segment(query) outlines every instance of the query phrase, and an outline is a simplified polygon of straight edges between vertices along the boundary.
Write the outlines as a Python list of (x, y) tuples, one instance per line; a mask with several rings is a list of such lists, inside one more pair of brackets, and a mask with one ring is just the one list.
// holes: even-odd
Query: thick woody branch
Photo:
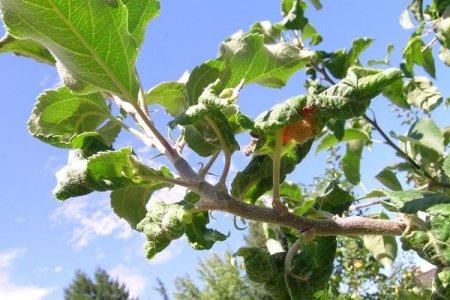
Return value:
[(211, 185), (207, 183), (204, 183), (192, 189), (201, 195), (202, 199), (197, 205), (195, 211), (217, 210), (230, 213), (237, 216), (250, 220), (274, 224), (283, 226), (293, 228), (302, 232), (313, 230), (316, 235), (330, 236), (335, 235), (401, 235), (407, 226), (403, 221), (393, 220), (389, 220), (371, 219), (363, 217), (355, 216), (343, 218), (327, 219), (310, 219), (292, 214), (293, 213), (280, 214), (275, 210), (271, 208), (258, 206), (240, 201), (227, 194), (217, 190)]

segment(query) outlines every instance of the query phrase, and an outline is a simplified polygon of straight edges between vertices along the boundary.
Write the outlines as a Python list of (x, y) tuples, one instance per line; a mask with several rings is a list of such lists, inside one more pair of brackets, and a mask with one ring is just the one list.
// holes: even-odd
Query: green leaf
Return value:
[(220, 78), (226, 67), (224, 61), (220, 59), (214, 59), (206, 62), (198, 66), (192, 71), (186, 84), (186, 92), (189, 105), (197, 104), (198, 99), (203, 92), (206, 87), (213, 83), (219, 78)]
[(442, 168), (447, 177), (449, 177), (450, 179), (450, 154), (447, 154), (447, 155), (444, 161), (443, 166)]
[(8, 33), (16, 38), (32, 40), (42, 45), (52, 53), (58, 62), (59, 72), (65, 83), (75, 89), (82, 89), (85, 83), (92, 85), (96, 91), (108, 91), (122, 96), (129, 101), (134, 101), (137, 97), (139, 86), (135, 73), (135, 62), (138, 52), (135, 42), (128, 32), (127, 17), (128, 13), (126, 7), (119, 1), (89, 1), (85, 0), (75, 2), (48, 0), (0, 0), (0, 7)]
[[(363, 236), (364, 245), (385, 268), (391, 267), (397, 255), (397, 244), (396, 240), (394, 236), (372, 235)], [(385, 213), (381, 212), (379, 215), (379, 219), (384, 219), (388, 220), (389, 218)]]
[(342, 215), (350, 206), (354, 202), (354, 197), (338, 186), (337, 182), (330, 182), (327, 187), (325, 185), (323, 190), (317, 192), (316, 199), (316, 203), (320, 209), (320, 210), (328, 212), (335, 215)]
[(302, 191), (301, 187), (297, 184), (292, 183), (288, 182), (283, 182), (280, 186), (280, 195), (284, 198), (289, 201), (292, 201), (296, 203), (301, 203), (303, 199)]
[(450, 49), (450, 8), (448, 5), (447, 7), (438, 20), (436, 24), (436, 36), (444, 47), (448, 49)]
[(410, 105), (406, 96), (403, 91), (403, 87), (404, 85), (403, 80), (397, 80), (397, 81), (383, 89), (383, 96), (384, 96), (390, 101), (397, 106), (404, 109), (410, 109)]
[(221, 150), (221, 147), (217, 140), (216, 136), (210, 127), (206, 124), (195, 125), (197, 126), (189, 125), (183, 127), (183, 139), (191, 149), (201, 156), (206, 157), (213, 155)]
[(432, 111), (442, 102), (443, 98), (437, 87), (433, 86), (432, 82), (428, 78), (424, 77), (416, 77), (411, 79), (404, 83), (403, 89), (403, 93), (405, 94), (408, 103), (421, 109), (425, 111)]
[(425, 146), (434, 150), (438, 153), (442, 154), (444, 150), (444, 138), (440, 129), (433, 121), (432, 119), (424, 118), (420, 119), (413, 124), (408, 133), (408, 137), (415, 140), (420, 141), (421, 145)]
[[(147, 213), (147, 209), (146, 206), (152, 194), (157, 190), (167, 187), (172, 187), (172, 185), (155, 180), (154, 182), (139, 186), (130, 186), (116, 190), (111, 193), (111, 205), (115, 213), (120, 217), (126, 220), (130, 224), (133, 229), (135, 229), (138, 223), (144, 219)], [(161, 176), (165, 176), (172, 178), (170, 171), (162, 169), (161, 171)]]
[(323, 8), (322, 4), (321, 4), (320, 0), (310, 0), (310, 1), (317, 10), (319, 10)]
[(299, 0), (283, 0), (282, 3), (281, 9), (284, 19), (282, 23), (286, 29), (296, 30), (300, 30), (304, 28), (308, 23), (308, 19), (304, 16), (304, 12), (307, 7), (306, 2)]
[(265, 39), (264, 40), (265, 43), (276, 43), (280, 39), (282, 31), (283, 31), (283, 26), (280, 24), (272, 23), (269, 21), (261, 21), (263, 22), (258, 22), (253, 24), (250, 28), (249, 33), (256, 33), (264, 35)]
[[(285, 29), (290, 30), (301, 30), (302, 40), (305, 41), (311, 39), (310, 45), (317, 45), (322, 41), (322, 37), (320, 35), (305, 16), (304, 14), (307, 7), (306, 2), (299, 0), (283, 0), (281, 10), (282, 8), (282, 14), (284, 18), (281, 23)], [(319, 9), (322, 7), (319, 1), (315, 0), (311, 1), (316, 8)]]
[(159, 15), (160, 7), (159, 0), (148, 0), (144, 1), (140, 0), (121, 0), (126, 6), (128, 13), (128, 28), (129, 32), (134, 39), (138, 47), (142, 44), (144, 37), (146, 28), (148, 23)]
[(220, 77), (226, 87), (237, 87), (242, 81), (246, 84), (255, 83), (265, 86), (279, 88), (284, 87), (291, 75), (306, 65), (313, 56), (313, 52), (299, 49), (297, 46), (288, 43), (264, 44), (265, 36), (261, 34), (244, 34), (239, 32), (221, 44), (220, 53), (222, 58), (225, 62), (227, 67), (223, 76), (226, 80)]
[(439, 58), (443, 61), (445, 65), (450, 66), (450, 50), (443, 47), (441, 47), (439, 51)]
[(403, 50), (404, 65), (407, 74), (413, 74), (414, 65), (422, 66), (429, 75), (435, 78), (435, 65), (431, 47), (426, 48), (426, 50), (422, 51), (425, 46), (421, 36), (420, 31), (414, 33), (411, 37)]
[[(248, 202), (254, 203), (258, 198), (268, 191), (272, 190), (272, 158), (268, 155), (255, 155), (243, 171), (238, 172), (232, 183), (232, 188), (231, 192), (233, 196)], [(284, 154), (281, 160), (281, 167), (280, 178), (283, 182), (286, 176), (286, 175), (294, 171), (296, 165), (298, 165), (307, 155), (312, 145), (312, 140), (304, 144), (298, 145)]]
[(359, 184), (360, 180), (360, 164), (362, 153), (364, 146), (364, 142), (361, 140), (353, 140), (348, 142), (346, 148), (346, 152), (342, 160), (342, 166), (344, 173), (346, 177), (349, 182), (355, 185)]
[(356, 140), (360, 140), (364, 142), (366, 142), (370, 141), (370, 136), (364, 131), (359, 129), (351, 128), (346, 128), (344, 132), (344, 134), (341, 140), (339, 140), (332, 134), (328, 134), (322, 138), (316, 149), (316, 153), (318, 153), (324, 150), (326, 150), (334, 146), (340, 142), (343, 141), (347, 141), (345, 142)]
[(394, 45), (390, 44), (387, 47), (386, 55), (384, 59), (382, 60), (370, 60), (367, 62), (368, 66), (381, 65), (385, 65), (389, 66), (391, 65), (390, 60), (392, 53), (394, 49)]
[(449, 299), (450, 297), (450, 268), (446, 267), (448, 268), (443, 268), (441, 271), (436, 274), (435, 275), (432, 285), (432, 300), (442, 300)]
[(52, 65), (55, 65), (55, 60), (51, 53), (41, 45), (35, 42), (28, 40), (17, 39), (7, 34), (0, 40), (0, 53), (12, 53), (16, 55), (27, 57), (34, 59), (40, 62), (45, 63)]
[(444, 138), (444, 145), (447, 146), (450, 142), (450, 127), (444, 127), (446, 128), (442, 128), (441, 131)]
[(189, 106), (187, 101), (186, 90), (186, 86), (184, 83), (176, 82), (165, 82), (158, 85), (147, 91), (145, 96), (147, 104), (158, 104), (162, 106), (168, 113), (175, 117), (181, 114), (186, 111)]
[(223, 234), (216, 230), (209, 229), (205, 226), (209, 223), (209, 216), (207, 212), (191, 214), (190, 223), (186, 223), (186, 235), (192, 248), (196, 250), (206, 250), (211, 249), (214, 244), (218, 241), (222, 241), (226, 240), (227, 236)]
[(382, 205), (387, 209), (392, 211), (405, 213), (409, 214), (413, 214), (419, 211), (424, 211), (436, 205), (450, 203), (450, 197), (444, 194), (434, 193), (416, 190), (410, 190), (406, 191), (384, 191), (384, 193), (389, 199), (382, 201)]
[(358, 38), (352, 42), (352, 47), (347, 51), (344, 49), (339, 50), (331, 54), (331, 58), (324, 62), (325, 67), (329, 70), (334, 77), (338, 78), (342, 78), (346, 76), (347, 71), (351, 66), (355, 65), (359, 65), (359, 57), (363, 51), (367, 49), (373, 41), (372, 39), (365, 37), (367, 38)]
[(426, 227), (418, 226), (413, 227), (413, 230), (404, 233), (401, 239), (405, 250), (413, 249), (417, 252), (419, 256), (438, 267), (450, 267), (450, 204), (439, 204), (426, 210), (429, 215), (428, 221), (426, 223)]
[(419, 23), (423, 21), (424, 20), (423, 9), (423, 0), (412, 0), (410, 4), (408, 5), (408, 9), (410, 10), (412, 14)]
[(401, 191), (402, 189), (401, 183), (400, 183), (395, 174), (390, 168), (385, 168), (375, 176), (383, 185), (390, 189), (394, 191)]
[(406, 152), (411, 154), (414, 159), (419, 162), (422, 166), (427, 167), (431, 164), (435, 165), (441, 161), (444, 149), (444, 137), (442, 132), (431, 119), (427, 119), (420, 119), (413, 124), (409, 130), (408, 136), (398, 136), (392, 133), (392, 136), (402, 141)]
[(327, 128), (331, 131), (333, 135), (336, 139), (341, 140), (344, 138), (345, 132), (345, 126), (346, 120), (336, 119), (332, 119), (326, 123)]
[(48, 90), (39, 96), (28, 123), (29, 131), (31, 135), (57, 147), (70, 147), (71, 140), (78, 135), (95, 130), (106, 120), (112, 117), (105, 101), (99, 93), (94, 94), (82, 95), (75, 94), (65, 87), (54, 90)]

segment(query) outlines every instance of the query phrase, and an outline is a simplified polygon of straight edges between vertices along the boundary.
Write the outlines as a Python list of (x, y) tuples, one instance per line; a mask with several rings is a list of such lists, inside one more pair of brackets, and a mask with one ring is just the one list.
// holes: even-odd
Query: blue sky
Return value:
[[(54, 199), (51, 192), (55, 184), (54, 172), (65, 164), (67, 154), (64, 150), (53, 148), (31, 137), (27, 132), (26, 123), (36, 98), (42, 90), (56, 86), (59, 80), (54, 69), (27, 59), (8, 55), (0, 55), (0, 95), (3, 113), (0, 119), (0, 162), (2, 169), (0, 176), (1, 197), (0, 202), (0, 298), (21, 299), (61, 299), (64, 287), (68, 285), (77, 269), (92, 273), (96, 267), (104, 268), (127, 283), (130, 288), (143, 299), (159, 299), (152, 288), (159, 276), (172, 291), (174, 278), (186, 273), (193, 274), (197, 260), (208, 255), (210, 251), (194, 252), (183, 239), (174, 243), (164, 252), (151, 261), (145, 260), (142, 248), (143, 240), (140, 235), (131, 231), (125, 222), (114, 216), (109, 208), (108, 195), (99, 193), (61, 203)], [(150, 24), (138, 64), (144, 87), (149, 88), (163, 81), (178, 79), (185, 71), (216, 55), (220, 42), (236, 31), (247, 28), (256, 21), (267, 20), (280, 21), (279, 1), (237, 0), (224, 1), (190, 0), (161, 0), (161, 16)], [(392, 60), (396, 63), (400, 61), (400, 50), (411, 33), (401, 28), (398, 17), (407, 5), (407, 1), (371, 1), (343, 0), (339, 1), (323, 1), (324, 9), (320, 11), (309, 10), (310, 20), (324, 37), (321, 49), (330, 50), (348, 47), (355, 37), (371, 37), (376, 40), (361, 58), (364, 63), (370, 58), (383, 58), (387, 44), (392, 43), (397, 46)], [(279, 101), (302, 92), (303, 72), (294, 75), (285, 89), (280, 90), (251, 86), (244, 89), (239, 100), (245, 113), (254, 116)], [(383, 145), (376, 145), (373, 151), (365, 151), (362, 168), (363, 182), (368, 189), (380, 186), (372, 177), (387, 163), (397, 161), (392, 151)], [(322, 174), (325, 154), (315, 156), (313, 152), (289, 179), (293, 181), (310, 183), (313, 177)], [(242, 243), (242, 233), (234, 230), (231, 216), (215, 213), (217, 220), (212, 223), (224, 232), (231, 230), (231, 236), (227, 241), (216, 245), (211, 251), (236, 250)], [(403, 133), (407, 128), (399, 128), (387, 102), (381, 99), (372, 105), (382, 126)], [(437, 60), (437, 73), (440, 88), (444, 95), (450, 95), (450, 73)], [(119, 145), (134, 145), (140, 154), (148, 158), (152, 154), (129, 136), (124, 135), (119, 138)], [(160, 198), (176, 200), (184, 193), (181, 189), (160, 192)], [(448, 125), (448, 112), (442, 109), (434, 114), (439, 125)], [(242, 169), (248, 159), (237, 154), (233, 161), (233, 171)], [(161, 129), (167, 119), (159, 109), (154, 115)]]

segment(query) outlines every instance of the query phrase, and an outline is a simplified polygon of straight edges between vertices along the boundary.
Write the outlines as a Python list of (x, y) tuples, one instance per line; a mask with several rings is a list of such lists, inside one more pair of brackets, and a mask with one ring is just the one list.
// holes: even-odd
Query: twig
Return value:
[(176, 185), (182, 186), (188, 188), (193, 188), (193, 187), (198, 185), (198, 183), (196, 182), (191, 182), (187, 180), (180, 178), (169, 178), (161, 176), (139, 176), (145, 181), (152, 182), (156, 180), (159, 181)]
[[(364, 217), (354, 216), (342, 218), (328, 219), (310, 219), (305, 217), (301, 217), (288, 212), (283, 216), (273, 209), (250, 204), (240, 201), (229, 195), (224, 193), (220, 194), (211, 195), (214, 199), (203, 198), (196, 206), (195, 211), (216, 210), (230, 213), (249, 220), (264, 222), (291, 228), (304, 232), (313, 229), (315, 234), (324, 236), (341, 235), (349, 236), (360, 235), (401, 235), (406, 227), (406, 224), (400, 220), (390, 220), (372, 219)], [(197, 191), (204, 195), (209, 194), (207, 183), (201, 188), (205, 191)]]
[(402, 157), (410, 163), (416, 170), (420, 172), (426, 177), (430, 180), (430, 186), (440, 187), (441, 188), (450, 189), (450, 184), (444, 183), (438, 181), (429, 173), (425, 170), (405, 152), (397, 146), (383, 130), (379, 125), (375, 118), (373, 119), (370, 118), (364, 113), (363, 118), (374, 127), (383, 138), (385, 140), (385, 144), (389, 145), (392, 148)]
[(273, 171), (272, 169), (273, 174), (272, 179), (273, 177), (273, 196), (272, 205), (274, 209), (282, 215), (286, 213), (289, 209), (281, 202), (280, 191), (280, 170), (282, 151), (282, 130), (278, 130), (275, 134), (275, 145), (272, 156), (273, 166)]
[(376, 199), (372, 200), (363, 204), (357, 205), (351, 205), (349, 208), (349, 210), (357, 210), (368, 207), (374, 205), (380, 204), (381, 202), (381, 200), (379, 199)]
[(203, 180), (207, 174), (218, 157), (220, 152), (218, 152), (212, 156), (209, 160), (206, 165), (202, 166), (202, 168), (198, 171), (199, 175)]
[(218, 186), (225, 190), (227, 189), (226, 186), (226, 182), (231, 165), (231, 157), (232, 153), (225, 140), (225, 138), (222, 133), (220, 129), (217, 125), (211, 118), (207, 117), (204, 119), (206, 119), (208, 123), (211, 127), (216, 135), (218, 139), (222, 149), (225, 157), (225, 161), (221, 177), (220, 178), (218, 184)]

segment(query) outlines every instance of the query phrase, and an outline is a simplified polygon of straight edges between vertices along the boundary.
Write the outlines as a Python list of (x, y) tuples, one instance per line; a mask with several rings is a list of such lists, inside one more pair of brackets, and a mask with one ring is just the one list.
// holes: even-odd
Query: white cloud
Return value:
[(148, 286), (148, 282), (147, 278), (140, 274), (134, 269), (127, 268), (123, 265), (118, 265), (118, 266), (108, 271), (108, 272), (113, 278), (117, 278), (119, 282), (124, 283), (128, 289), (132, 297), (137, 297), (144, 292), (147, 286)]
[[(153, 194), (152, 199), (166, 203), (174, 203), (178, 202), (182, 200), (186, 194), (187, 189), (183, 187), (179, 186), (174, 186), (173, 188), (169, 189), (170, 188), (165, 188), (157, 191)], [(152, 202), (154, 201), (150, 201), (150, 207)]]
[(14, 261), (21, 257), (26, 253), (26, 249), (22, 248), (13, 248), (0, 253), (0, 299), (5, 300), (21, 300), (25, 299), (30, 300), (38, 300), (42, 299), (54, 290), (54, 288), (33, 286), (34, 285), (17, 285), (12, 279), (10, 273), (10, 269)]
[(82, 197), (63, 204), (52, 213), (51, 219), (56, 222), (69, 224), (75, 226), (70, 237), (69, 242), (75, 249), (80, 249), (86, 247), (91, 242), (97, 238), (113, 235), (118, 239), (128, 239), (132, 234), (132, 229), (126, 221), (116, 216), (110, 207), (108, 200), (93, 199), (92, 197)]

